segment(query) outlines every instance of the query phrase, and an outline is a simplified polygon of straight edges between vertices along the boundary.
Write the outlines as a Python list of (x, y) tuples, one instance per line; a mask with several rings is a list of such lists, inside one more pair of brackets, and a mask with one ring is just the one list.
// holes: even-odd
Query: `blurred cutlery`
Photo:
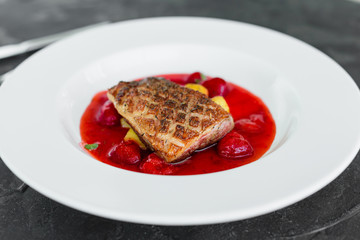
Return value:
[(46, 36), (34, 39), (29, 40), (16, 44), (15, 44), (0, 46), (0, 59), (1, 59), (22, 54), (35, 50), (42, 48), (54, 42), (63, 38), (79, 32), (82, 31), (103, 25), (110, 23), (108, 22), (102, 22), (95, 24), (75, 29), (59, 33)]

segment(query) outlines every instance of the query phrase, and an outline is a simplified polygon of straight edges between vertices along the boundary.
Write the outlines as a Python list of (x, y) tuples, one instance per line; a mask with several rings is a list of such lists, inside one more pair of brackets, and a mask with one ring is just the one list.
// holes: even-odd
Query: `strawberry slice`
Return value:
[(111, 161), (115, 163), (135, 164), (138, 163), (141, 159), (141, 155), (139, 146), (135, 143), (131, 141), (125, 141), (127, 142), (122, 142), (119, 144), (115, 146), (109, 151), (108, 156)]
[(250, 118), (245, 118), (235, 121), (235, 129), (245, 133), (259, 133), (263, 131), (264, 117), (262, 114), (253, 114), (248, 117)]
[(262, 114), (251, 114), (249, 117), (250, 120), (260, 125), (265, 123), (264, 115)]
[(159, 157), (154, 153), (151, 153), (151, 154), (146, 157), (148, 158), (145, 158), (143, 163), (140, 166), (140, 170), (145, 173), (163, 175), (170, 175), (174, 173), (176, 169), (176, 167), (172, 165), (167, 163)]
[(240, 134), (234, 131), (231, 131), (230, 133), (226, 135), (223, 139), (220, 140), (217, 146), (217, 152), (221, 157), (230, 158), (240, 158), (252, 156), (254, 152), (252, 147), (250, 143)]

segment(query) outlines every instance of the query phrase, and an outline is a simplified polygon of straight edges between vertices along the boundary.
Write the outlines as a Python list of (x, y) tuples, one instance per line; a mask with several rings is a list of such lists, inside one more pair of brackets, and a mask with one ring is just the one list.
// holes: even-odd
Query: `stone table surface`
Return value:
[[(0, 239), (165, 239), (318, 239), (360, 239), (360, 197), (360, 158), (358, 154), (350, 166), (334, 181), (321, 190), (309, 197), (288, 207), (263, 216), (245, 220), (220, 224), (200, 226), (174, 226), (170, 227), (138, 224), (110, 220), (90, 215), (64, 206), (42, 195), (30, 188), (22, 188), (20, 180), (0, 161)], [(324, 52), (341, 65), (353, 78), (359, 87), (360, 80), (360, 1), (336, 0), (248, 0), (238, 1), (224, 0), (220, 1), (194, 0), (102, 0), (0, 0), (0, 46), (14, 43), (102, 21), (111, 21), (115, 22), (130, 19), (159, 16), (200, 16), (230, 19), (259, 25), (288, 34), (304, 41)], [(0, 60), (0, 74), (13, 69), (32, 53)]]

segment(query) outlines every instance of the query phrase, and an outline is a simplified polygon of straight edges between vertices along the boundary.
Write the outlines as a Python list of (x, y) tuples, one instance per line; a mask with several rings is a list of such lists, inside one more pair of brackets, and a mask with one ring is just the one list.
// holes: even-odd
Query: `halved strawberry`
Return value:
[(210, 99), (211, 98), (217, 96), (226, 96), (228, 92), (228, 89), (226, 81), (221, 78), (210, 78), (212, 79), (207, 80), (202, 83), (202, 85), (208, 89)]
[(118, 113), (113, 104), (110, 100), (107, 100), (104, 104), (99, 110), (96, 116), (97, 121), (102, 125), (107, 126), (111, 126), (120, 125), (120, 121), (121, 117)]

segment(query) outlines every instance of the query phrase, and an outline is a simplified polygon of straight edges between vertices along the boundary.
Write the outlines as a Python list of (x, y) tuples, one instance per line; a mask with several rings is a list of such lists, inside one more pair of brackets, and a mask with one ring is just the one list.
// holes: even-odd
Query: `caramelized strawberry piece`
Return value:
[(121, 116), (118, 113), (113, 104), (110, 100), (107, 100), (104, 104), (100, 109), (96, 116), (97, 121), (102, 125), (107, 126), (112, 126), (119, 125), (120, 123)]
[(135, 143), (131, 141), (125, 141), (127, 142), (122, 142), (119, 144), (115, 146), (109, 151), (108, 156), (111, 161), (117, 163), (134, 164), (138, 163), (141, 159), (140, 149), (138, 145)]
[(222, 139), (219, 142), (217, 146), (217, 152), (221, 157), (230, 158), (240, 158), (245, 157), (252, 156), (254, 152), (252, 147), (250, 143), (240, 134), (234, 131), (233, 131), (228, 134)]
[(154, 153), (152, 153), (145, 158), (143, 163), (140, 166), (140, 170), (145, 173), (154, 174), (165, 175), (169, 175), (174, 173), (176, 169), (176, 167), (172, 165), (167, 163), (162, 159), (159, 157)]
[(211, 98), (217, 96), (226, 96), (227, 92), (228, 94), (228, 89), (226, 81), (221, 78), (212, 78), (208, 80), (207, 80), (202, 83), (202, 85), (208, 89), (210, 99)]

